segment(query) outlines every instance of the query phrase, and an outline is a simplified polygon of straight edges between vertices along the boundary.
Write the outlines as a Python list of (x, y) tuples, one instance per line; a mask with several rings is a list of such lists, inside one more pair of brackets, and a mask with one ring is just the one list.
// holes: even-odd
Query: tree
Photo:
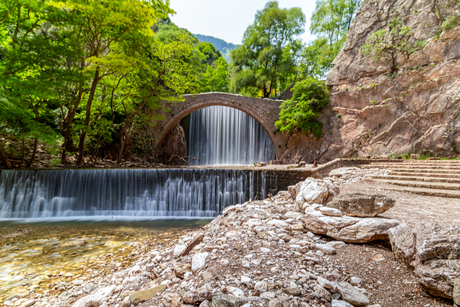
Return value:
[(276, 96), (281, 82), (285, 82), (290, 75), (295, 74), (297, 60), (301, 47), (301, 42), (298, 36), (304, 32), (305, 21), (305, 17), (300, 8), (283, 9), (279, 8), (277, 1), (269, 1), (265, 6), (263, 10), (257, 12), (254, 23), (247, 28), (244, 35), (243, 44), (231, 52), (233, 80), (231, 85), (232, 91), (246, 93), (250, 93), (255, 96), (260, 90), (262, 97)]
[(227, 63), (223, 57), (220, 57), (214, 62), (212, 66), (207, 66), (206, 72), (201, 75), (200, 84), (200, 92), (229, 92), (229, 76), (227, 68)]
[(308, 78), (296, 84), (292, 89), (293, 93), (292, 99), (285, 100), (280, 107), (281, 111), (279, 116), (279, 120), (275, 123), (276, 127), (283, 133), (288, 132), (292, 132), (298, 127), (306, 133), (312, 132), (317, 138), (321, 138), (321, 132), (323, 124), (317, 120), (319, 114), (330, 102), (329, 95), (329, 91), (324, 83), (313, 78), (309, 77)]
[(404, 25), (402, 21), (397, 18), (393, 18), (389, 23), (387, 28), (383, 28), (372, 33), (367, 39), (365, 44), (361, 47), (361, 51), (364, 55), (373, 56), (375, 61), (379, 61), (381, 58), (385, 58), (390, 62), (391, 72), (395, 73), (399, 70), (398, 63), (398, 56), (403, 55), (407, 61), (412, 53), (424, 47), (426, 45), (422, 40), (411, 44), (411, 40), (413, 32), (410, 27)]
[(300, 70), (302, 75), (308, 75), (318, 77), (324, 77), (332, 66), (332, 62), (340, 52), (342, 48), (353, 19), (363, 0), (318, 0), (316, 3), (316, 8), (312, 15), (310, 29), (311, 33), (316, 36), (316, 39), (308, 44), (303, 50), (301, 58)]
[[(174, 95), (178, 95), (188, 90), (188, 85), (185, 77), (193, 72), (193, 67), (185, 60), (191, 57), (192, 49), (190, 45), (179, 41), (173, 41), (166, 43), (151, 39), (146, 41), (142, 44), (126, 44), (128, 49), (122, 52), (126, 54), (129, 53), (133, 55), (123, 71), (112, 77), (112, 87), (110, 99), (111, 124), (119, 139), (119, 152), (117, 158), (117, 164), (121, 161), (125, 148), (131, 137), (131, 130), (136, 121), (143, 121), (143, 110), (149, 115), (147, 121), (152, 122), (152, 112), (163, 107), (159, 100), (172, 100)], [(165, 119), (158, 117), (154, 119)]]
[[(56, 75), (50, 74), (50, 67), (57, 65), (63, 48), (50, 43), (51, 39), (47, 29), (62, 21), (63, 12), (57, 10), (47, 1), (8, 0), (0, 3), (0, 24), (1, 28), (0, 35), (0, 133), (10, 136), (10, 141), (20, 142), (21, 151), (17, 152), (18, 143), (11, 145), (11, 151), (16, 151), (15, 156), (20, 156), (20, 166), (30, 166), (34, 159), (38, 141), (50, 142), (55, 143), (56, 135), (48, 123), (41, 118), (41, 114), (48, 112), (48, 103), (52, 94), (51, 88), (56, 84)], [(26, 155), (25, 148), (28, 140), (33, 140), (33, 149), (29, 161), (25, 161)], [(12, 167), (5, 149), (1, 145), (0, 154), (7, 168)]]
[(81, 61), (85, 63), (85, 69), (91, 79), (87, 97), (85, 102), (86, 106), (86, 114), (79, 138), (79, 153), (76, 165), (82, 165), (85, 148), (85, 138), (90, 128), (91, 116), (91, 108), (99, 82), (104, 78), (113, 73), (124, 59), (124, 54), (112, 54), (112, 46), (123, 41), (126, 37), (139, 38), (153, 35), (151, 28), (155, 20), (173, 12), (169, 7), (167, 2), (160, 0), (149, 2), (138, 0), (126, 0), (101, 2), (96, 0), (74, 0), (63, 3), (59, 2), (60, 8), (76, 12), (73, 27), (76, 31), (81, 31), (83, 39), (83, 45), (81, 57)]
[(195, 68), (186, 78), (188, 84), (187, 89), (188, 93), (211, 92), (209, 91), (229, 92), (229, 83), (228, 66), (222, 55), (213, 44), (206, 42), (201, 42), (191, 33), (187, 30), (179, 27), (170, 22), (169, 23), (161, 22), (155, 26), (158, 30), (156, 34), (156, 39), (165, 43), (176, 41), (190, 45), (192, 49), (192, 54), (186, 61)]

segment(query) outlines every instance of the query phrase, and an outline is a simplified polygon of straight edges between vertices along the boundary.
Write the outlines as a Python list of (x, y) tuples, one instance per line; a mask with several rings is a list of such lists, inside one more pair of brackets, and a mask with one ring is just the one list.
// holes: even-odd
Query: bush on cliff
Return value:
[(294, 85), (293, 90), (293, 97), (283, 102), (280, 107), (281, 111), (279, 116), (279, 120), (275, 123), (276, 127), (283, 133), (289, 132), (293, 132), (295, 128), (299, 127), (304, 133), (312, 132), (317, 138), (321, 138), (321, 132), (323, 124), (317, 120), (319, 114), (330, 102), (329, 95), (329, 91), (324, 82), (322, 82), (310, 77)]

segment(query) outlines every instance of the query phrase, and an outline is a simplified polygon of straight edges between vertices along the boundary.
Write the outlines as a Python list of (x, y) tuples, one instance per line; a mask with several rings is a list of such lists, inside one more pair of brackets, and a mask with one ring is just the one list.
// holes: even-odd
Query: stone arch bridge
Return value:
[(224, 106), (237, 109), (246, 113), (255, 119), (265, 130), (269, 136), (273, 144), (275, 151), (277, 160), (279, 160), (286, 149), (290, 134), (284, 134), (276, 131), (275, 121), (278, 119), (282, 100), (262, 99), (258, 98), (246, 97), (240, 95), (225, 93), (205, 93), (194, 95), (184, 95), (184, 101), (162, 103), (171, 110), (169, 113), (160, 111), (165, 116), (165, 120), (161, 121), (155, 128), (155, 147), (158, 148), (162, 145), (169, 131), (175, 126), (185, 117), (195, 111), (204, 108), (212, 106)]

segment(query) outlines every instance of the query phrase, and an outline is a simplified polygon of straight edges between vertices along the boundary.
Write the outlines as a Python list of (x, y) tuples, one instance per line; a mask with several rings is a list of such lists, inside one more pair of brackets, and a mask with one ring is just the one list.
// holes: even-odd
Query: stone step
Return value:
[(460, 163), (460, 160), (371, 160), (370, 163), (384, 163), (403, 164), (414, 164), (421, 163), (440, 164), (451, 164)]
[(456, 170), (460, 170), (460, 164), (458, 165), (445, 166), (431, 165), (417, 165), (401, 164), (397, 165), (393, 164), (370, 164), (372, 165), (367, 165), (361, 166), (365, 169), (379, 168), (384, 169), (443, 169), (450, 170), (448, 169)]
[(460, 191), (449, 190), (433, 189), (406, 187), (395, 186), (393, 187), (385, 187), (382, 189), (386, 190), (403, 192), (423, 195), (430, 196), (449, 198), (460, 198)]
[(458, 177), (460, 180), (460, 172), (454, 172), (456, 171), (448, 172), (423, 172), (412, 170), (406, 172), (398, 170), (399, 171), (393, 171), (388, 175), (393, 176), (402, 176), (413, 177), (411, 176), (420, 177), (425, 177), (427, 176), (439, 178), (453, 178), (457, 179)]
[(381, 161), (383, 162), (371, 162), (368, 164), (373, 165), (427, 165), (440, 166), (444, 165), (447, 166), (451, 166), (460, 165), (460, 161), (444, 163), (440, 163), (424, 162), (408, 162), (392, 163)]
[(442, 183), (422, 182), (414, 181), (392, 180), (387, 180), (377, 179), (377, 181), (379, 181), (383, 183), (401, 186), (407, 187), (420, 188), (428, 189), (447, 190), (456, 190), (460, 191), (460, 184), (448, 183)]
[(406, 173), (411, 173), (411, 174), (415, 173), (434, 174), (446, 174), (444, 175), (451, 174), (460, 174), (460, 171), (456, 170), (447, 170), (429, 169), (387, 169), (393, 172)]
[(398, 176), (392, 173), (386, 176), (378, 175), (370, 177), (374, 179), (391, 180), (412, 181), (430, 182), (434, 182), (453, 183), (460, 184), (460, 178), (447, 178), (437, 177), (431, 176), (433, 177), (413, 176)]

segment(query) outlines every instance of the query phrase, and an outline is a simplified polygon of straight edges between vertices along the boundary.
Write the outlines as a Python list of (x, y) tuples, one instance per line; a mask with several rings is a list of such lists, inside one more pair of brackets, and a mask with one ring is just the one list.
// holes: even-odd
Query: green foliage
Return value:
[(157, 27), (156, 39), (163, 42), (176, 41), (181, 41), (185, 44), (188, 44), (192, 49), (192, 54), (188, 57), (187, 62), (194, 67), (193, 73), (188, 76), (187, 81), (190, 85), (187, 93), (212, 92), (228, 92), (230, 80), (228, 72), (228, 66), (220, 51), (218, 51), (214, 45), (208, 42), (201, 42), (191, 33), (187, 30), (178, 27), (170, 22), (165, 23), (160, 23)]
[(449, 18), (442, 23), (441, 27), (443, 30), (444, 31), (448, 31), (454, 28), (460, 24), (460, 20), (458, 16), (456, 14), (452, 14)]
[(251, 96), (270, 97), (277, 96), (280, 90), (285, 88), (296, 79), (291, 77), (296, 74), (296, 61), (301, 49), (301, 42), (297, 35), (304, 33), (305, 17), (300, 8), (280, 9), (277, 1), (269, 1), (262, 10), (257, 12), (254, 23), (247, 28), (244, 35), (243, 44), (231, 52), (232, 68), (232, 81), (231, 85), (232, 91)]
[(317, 120), (319, 114), (330, 102), (328, 89), (324, 83), (313, 78), (310, 77), (297, 83), (292, 90), (293, 94), (293, 98), (283, 102), (280, 107), (281, 109), (279, 120), (275, 123), (280, 132), (291, 132), (298, 127), (306, 133), (312, 132), (317, 138), (321, 138), (321, 132), (323, 124)]
[(207, 66), (207, 70), (202, 76), (200, 83), (200, 92), (229, 92), (229, 77), (227, 67), (227, 63), (224, 58), (220, 57), (217, 61), (214, 62), (212, 66)]
[(201, 42), (211, 43), (218, 51), (220, 51), (223, 56), (228, 63), (231, 59), (230, 55), (231, 51), (238, 47), (235, 44), (229, 43), (221, 39), (216, 38), (211, 36), (196, 34), (193, 35)]
[(301, 62), (299, 69), (301, 74), (320, 78), (325, 77), (327, 73), (332, 67), (332, 62), (340, 52), (345, 41), (349, 29), (356, 12), (360, 7), (362, 0), (318, 0), (316, 3), (316, 8), (312, 15), (310, 29), (311, 33), (317, 37), (314, 41), (310, 42), (302, 51)]
[[(67, 154), (75, 152), (78, 142), (80, 162), (86, 152), (98, 157), (101, 147), (118, 148), (117, 159), (119, 160), (127, 143), (141, 144), (146, 150), (152, 142), (148, 135), (142, 134), (143, 143), (139, 141), (134, 129), (149, 131), (155, 120), (162, 120), (154, 111), (166, 108), (159, 100), (171, 100), (173, 96), (191, 91), (198, 86), (196, 79), (189, 80), (194, 74), (194, 62), (200, 67), (221, 58), (213, 46), (203, 46), (193, 49), (200, 42), (172, 25), (167, 17), (172, 11), (167, 0), (123, 0), (115, 1), (79, 0), (60, 1), (50, 0), (4, 0), (0, 5), (0, 133), (20, 144), (47, 142), (53, 145), (62, 144), (62, 162)], [(6, 149), (0, 146), (1, 157), (5, 166), (10, 167), (9, 156), (17, 154), (11, 148), (18, 148), (17, 144), (9, 144)], [(152, 29), (163, 34), (155, 37)]]
[(389, 61), (390, 63), (392, 73), (397, 72), (399, 68), (397, 63), (398, 55), (404, 55), (408, 61), (410, 54), (423, 48), (426, 43), (421, 41), (410, 43), (413, 33), (410, 27), (404, 25), (404, 24), (399, 18), (394, 18), (389, 22), (388, 26), (372, 33), (367, 39), (365, 44), (361, 48), (362, 53), (367, 56), (373, 57), (376, 62), (383, 58)]

